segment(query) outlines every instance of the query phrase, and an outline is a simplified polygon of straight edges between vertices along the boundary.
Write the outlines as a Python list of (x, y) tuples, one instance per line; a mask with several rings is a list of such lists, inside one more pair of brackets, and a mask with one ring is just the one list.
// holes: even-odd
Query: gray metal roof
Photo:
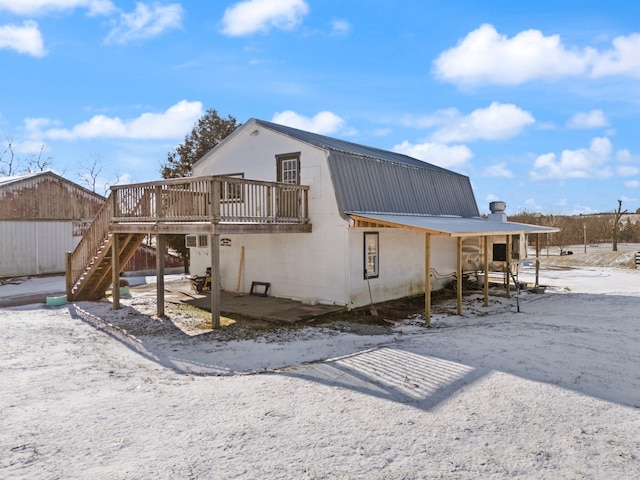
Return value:
[(469, 178), (465, 176), (402, 154), (357, 144), (261, 120), (252, 119), (256, 124), (318, 147), (329, 152), (328, 163), (340, 211), (344, 214), (356, 211), (400, 214), (451, 215), (463, 217), (478, 217), (479, 213)]
[(551, 233), (560, 231), (561, 229), (510, 222), (493, 221), (480, 218), (471, 218), (449, 217), (417, 215), (398, 215), (349, 212), (349, 215), (353, 218), (399, 227), (425, 231), (433, 234), (454, 237), (462, 237), (492, 235), (509, 235), (531, 233)]

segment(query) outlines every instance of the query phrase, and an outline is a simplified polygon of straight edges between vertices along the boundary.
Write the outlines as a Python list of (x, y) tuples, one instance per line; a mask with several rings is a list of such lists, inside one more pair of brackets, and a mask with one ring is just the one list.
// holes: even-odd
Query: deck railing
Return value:
[(208, 176), (173, 179), (137, 184), (112, 186), (113, 223), (177, 222), (246, 223), (308, 223), (308, 186), (252, 180), (240, 178), (220, 176)]
[(97, 214), (89, 228), (73, 251), (67, 253), (66, 278), (66, 285), (67, 295), (71, 297), (73, 288), (95, 256), (101, 245), (108, 239), (109, 233), (109, 227), (112, 216), (112, 203), (110, 198), (107, 199)]

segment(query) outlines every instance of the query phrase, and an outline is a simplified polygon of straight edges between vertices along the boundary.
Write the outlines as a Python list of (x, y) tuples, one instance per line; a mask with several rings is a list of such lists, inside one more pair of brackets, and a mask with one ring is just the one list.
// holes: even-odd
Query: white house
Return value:
[[(452, 281), (461, 282), (464, 274), (486, 270), (505, 271), (524, 254), (525, 236), (530, 233), (550, 233), (553, 229), (507, 222), (501, 202), (495, 202), (495, 212), (487, 219), (481, 219), (468, 177), (401, 154), (356, 144), (256, 119), (250, 119), (194, 165), (193, 177), (215, 175), (304, 185), (308, 186), (308, 216), (311, 228), (309, 233), (224, 234), (220, 239), (220, 280), (222, 289), (249, 293), (254, 281), (269, 285), (268, 295), (308, 302), (342, 305), (352, 309), (370, 303), (369, 285), (374, 303), (411, 296), (438, 289)], [(187, 238), (191, 251), (191, 274), (203, 274), (212, 263), (208, 235), (194, 235)], [(222, 192), (223, 202), (244, 202), (235, 192)], [(277, 201), (289, 209), (302, 208), (299, 204), (287, 203), (286, 192)]]

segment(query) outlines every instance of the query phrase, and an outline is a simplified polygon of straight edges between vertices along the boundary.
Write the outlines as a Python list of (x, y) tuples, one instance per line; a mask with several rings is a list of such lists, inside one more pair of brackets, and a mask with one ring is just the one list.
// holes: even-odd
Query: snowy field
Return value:
[[(636, 479), (640, 477), (640, 270), (594, 266), (572, 267), (550, 265), (542, 269), (539, 283), (550, 286), (545, 294), (524, 294), (519, 297), (520, 313), (516, 313), (516, 299), (493, 297), (487, 309), (477, 295), (464, 297), (464, 316), (435, 316), (429, 329), (417, 318), (410, 319), (382, 335), (362, 335), (321, 327), (271, 331), (252, 340), (222, 341), (217, 333), (195, 334), (153, 317), (154, 307), (149, 297), (135, 295), (116, 313), (104, 302), (48, 307), (37, 305), (0, 309), (0, 478), (75, 479), (273, 479), (450, 479), (505, 478)], [(519, 279), (533, 283), (533, 270), (523, 268)], [(9, 290), (0, 285), (0, 297)]]

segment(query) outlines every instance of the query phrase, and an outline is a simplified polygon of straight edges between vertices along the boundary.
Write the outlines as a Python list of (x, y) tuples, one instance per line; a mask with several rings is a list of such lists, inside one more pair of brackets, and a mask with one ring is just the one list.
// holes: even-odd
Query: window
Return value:
[(364, 232), (364, 278), (377, 278), (379, 275), (379, 237), (377, 232)]
[(277, 181), (279, 182), (293, 184), (300, 184), (300, 152), (296, 153), (286, 154), (276, 156), (278, 172), (277, 173)]
[(494, 244), (493, 245), (493, 261), (500, 262), (504, 262), (507, 260), (506, 249), (506, 244), (504, 243), (496, 243)]
[(198, 235), (198, 246), (201, 247), (207, 247), (208, 243), (208, 235), (204, 234), (206, 235)]
[[(243, 198), (242, 191), (243, 193), (242, 184), (240, 183), (236, 183), (232, 181), (223, 181), (220, 192), (220, 197), (221, 201), (226, 202), (242, 202)], [(225, 177), (238, 178), (244, 178), (244, 173), (235, 173), (231, 174), (222, 175)]]

